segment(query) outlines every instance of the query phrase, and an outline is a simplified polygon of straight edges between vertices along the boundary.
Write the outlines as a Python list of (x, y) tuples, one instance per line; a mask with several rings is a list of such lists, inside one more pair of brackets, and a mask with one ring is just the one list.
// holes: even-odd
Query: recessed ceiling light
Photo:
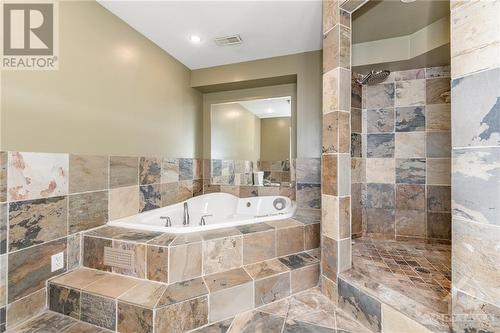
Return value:
[(273, 110), (270, 108), (268, 108), (267, 112), (269, 113), (273, 113)]
[(189, 39), (191, 42), (196, 44), (201, 42), (201, 40), (200, 36), (196, 35), (191, 35), (189, 38)]
[(415, 0), (401, 0), (401, 2), (406, 3), (411, 3), (417, 1)]

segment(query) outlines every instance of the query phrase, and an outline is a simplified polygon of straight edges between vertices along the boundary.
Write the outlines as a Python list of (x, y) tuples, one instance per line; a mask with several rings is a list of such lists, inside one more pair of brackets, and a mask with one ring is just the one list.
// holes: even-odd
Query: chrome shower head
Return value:
[(362, 85), (364, 84), (373, 85), (383, 82), (390, 75), (390, 71), (388, 70), (381, 70), (377, 71), (373, 70), (371, 72), (360, 79), (357, 80), (358, 83)]

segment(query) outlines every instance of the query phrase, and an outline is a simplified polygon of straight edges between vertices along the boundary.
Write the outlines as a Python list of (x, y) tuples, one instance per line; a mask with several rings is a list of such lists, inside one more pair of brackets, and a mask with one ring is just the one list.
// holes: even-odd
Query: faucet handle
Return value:
[(205, 214), (207, 215), (202, 215), (200, 222), (200, 226), (202, 226), (206, 225), (205, 217), (210, 217), (214, 215), (212, 214)]
[(164, 226), (166, 227), (170, 227), (172, 226), (170, 217), (166, 216), (160, 216), (161, 221), (162, 220), (166, 220), (166, 222)]

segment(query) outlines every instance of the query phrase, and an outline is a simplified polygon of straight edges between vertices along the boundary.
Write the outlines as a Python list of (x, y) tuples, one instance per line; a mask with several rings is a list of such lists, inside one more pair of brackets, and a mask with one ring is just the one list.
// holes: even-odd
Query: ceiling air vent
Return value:
[(237, 45), (242, 43), (242, 40), (240, 36), (238, 35), (229, 35), (231, 36), (227, 36), (215, 38), (215, 43), (219, 46), (233, 45)]

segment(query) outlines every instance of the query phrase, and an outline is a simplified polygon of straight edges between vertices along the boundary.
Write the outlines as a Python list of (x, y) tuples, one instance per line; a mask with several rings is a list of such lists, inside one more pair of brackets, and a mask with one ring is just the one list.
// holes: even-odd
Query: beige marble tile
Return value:
[(129, 303), (141, 306), (148, 308), (154, 308), (163, 294), (167, 288), (165, 284), (146, 281), (143, 281), (138, 284), (130, 289), (118, 298), (120, 301)]
[(202, 242), (197, 243), (192, 243), (184, 245), (174, 246), (170, 248), (170, 258), (169, 283), (181, 281), (201, 276), (202, 272)]
[(76, 233), (67, 237), (67, 269), (70, 270), (80, 267), (82, 263), (81, 259), (82, 237), (81, 233)]
[(139, 168), (139, 159), (136, 157), (129, 157), (111, 156), (109, 162), (110, 163), (109, 170), (109, 182), (110, 188), (115, 188), (135, 185), (139, 184), (138, 178)]
[(309, 250), (317, 248), (320, 246), (320, 223), (313, 223), (315, 224), (311, 224), (305, 225), (304, 230), (304, 248), (305, 250)]
[(426, 173), (427, 171), (426, 180), (427, 184), (436, 185), (451, 185), (451, 159), (445, 158), (428, 158), (426, 162)]
[(9, 152), (8, 169), (8, 197), (9, 201), (27, 200), (51, 197), (65, 195), (68, 193), (68, 170), (69, 158), (67, 154), (32, 153), (17, 152)]
[(425, 157), (426, 153), (426, 139), (425, 132), (411, 132), (409, 133), (396, 133), (395, 156), (398, 158), (410, 158)]
[[(188, 331), (202, 326), (208, 323), (208, 298), (204, 296), (158, 309), (155, 316), (155, 333), (179, 333)], [(177, 318), (177, 320), (172, 320), (172, 318)]]
[(286, 272), (280, 274), (265, 278), (255, 281), (255, 306), (259, 306), (273, 302), (289, 296), (291, 288), (290, 285), (290, 272)]
[(433, 104), (426, 106), (426, 130), (433, 131), (435, 130), (440, 131), (451, 131), (451, 104)]
[(431, 79), (426, 79), (426, 102), (428, 105), (432, 104), (436, 104), (451, 103), (451, 97), (450, 78), (435, 78)]
[(276, 257), (276, 233), (273, 229), (269, 231), (261, 232), (249, 234), (244, 235), (243, 240), (243, 264), (248, 264)]
[(108, 189), (108, 156), (86, 155), (75, 155), (71, 154), (69, 157), (69, 193), (74, 193), (92, 191), (103, 190)]
[(42, 289), (27, 296), (15, 302), (11, 303), (7, 306), (6, 313), (6, 321), (8, 329), (12, 328), (27, 320), (32, 318), (46, 309), (46, 300), (47, 294), (45, 288)]
[(382, 304), (382, 326), (384, 330), (384, 333), (399, 333), (403, 332), (412, 333), (430, 333), (431, 331), (404, 315), (400, 312), (383, 303)]
[(366, 159), (364, 158), (351, 158), (351, 182), (354, 183), (363, 183), (367, 181), (366, 178), (367, 169), (366, 166)]
[(147, 279), (162, 282), (168, 283), (168, 260), (169, 252), (168, 247), (165, 247), (149, 245), (147, 247), (146, 261), (147, 271)]
[(317, 286), (319, 281), (320, 271), (320, 266), (319, 264), (320, 263), (308, 266), (291, 271), (291, 289), (292, 293), (296, 293)]
[(49, 282), (53, 283), (73, 288), (74, 289), (81, 289), (89, 285), (98, 280), (103, 278), (109, 274), (107, 273), (96, 270), (84, 268), (80, 268), (76, 270), (51, 280)]
[(350, 153), (351, 132), (350, 131), (350, 114), (347, 112), (342, 112), (342, 111), (338, 113), (338, 136), (339, 134), (338, 151), (340, 153)]
[(109, 220), (113, 220), (137, 214), (139, 213), (139, 186), (133, 186), (129, 187), (125, 187), (114, 189), (109, 190)]
[(328, 0), (324, 0), (323, 3), (323, 33), (327, 32), (335, 26), (340, 21), (339, 12), (339, 1), (334, 0), (332, 1)]
[(179, 180), (179, 163), (178, 159), (170, 159), (166, 158), (162, 160), (162, 162), (161, 183), (169, 183), (178, 182)]
[(334, 239), (338, 239), (339, 235), (339, 197), (323, 194), (322, 199), (322, 234)]
[(248, 274), (243, 268), (237, 268), (232, 270), (224, 272), (203, 276), (208, 288), (211, 293), (225, 289), (231, 288), (252, 281), (252, 278)]
[(146, 333), (153, 333), (153, 312), (151, 309), (147, 309), (122, 302), (118, 302), (117, 307), (117, 331), (125, 333), (133, 333), (137, 332)]
[(411, 80), (409, 81), (399, 81), (395, 83), (395, 106), (404, 106), (425, 105), (425, 92), (426, 80)]
[(203, 274), (210, 274), (228, 270), (234, 268), (241, 266), (243, 262), (243, 255), (242, 251), (243, 243), (242, 236), (237, 236), (233, 237), (228, 237), (220, 239), (208, 240), (203, 242)]
[(336, 25), (324, 36), (323, 43), (323, 73), (326, 73), (331, 70), (335, 68), (339, 67), (340, 57), (340, 25)]
[(472, 1), (454, 9), (451, 13), (451, 60), (452, 78), (454, 78), (483, 70), (500, 66), (500, 46), (498, 32), (500, 29), (500, 24), (498, 18), (500, 14), (500, 5), (495, 1)]
[(339, 92), (340, 72), (339, 74), (340, 69), (338, 67), (327, 72), (323, 76), (323, 114), (339, 110), (339, 98), (340, 100)]
[(304, 250), (304, 227), (302, 226), (280, 229), (276, 230), (277, 248), (277, 255), (280, 256), (300, 252)]
[(245, 266), (244, 268), (249, 275), (254, 279), (259, 279), (267, 277), (281, 273), (287, 272), (289, 269), (277, 259), (269, 260)]
[(220, 291), (209, 293), (209, 300), (210, 306), (209, 313), (209, 318), (210, 322), (214, 322), (220, 320), (233, 316), (237, 314), (254, 308), (254, 300), (253, 283), (245, 283), (232, 288), (220, 290)]
[(68, 217), (69, 233), (71, 234), (76, 232), (88, 230), (105, 224), (108, 220), (108, 191), (101, 191), (99, 192), (92, 192), (79, 194), (75, 194), (68, 196), (69, 200), (68, 207)]
[(500, 306), (500, 283), (498, 265), (500, 261), (500, 251), (498, 251), (498, 244), (499, 226), (469, 222), (454, 217), (452, 231), (453, 235), (452, 250), (453, 263), (452, 278), (454, 285), (460, 286), (460, 289), (474, 297), (482, 299), (498, 307)]
[(162, 294), (157, 304), (157, 308), (179, 303), (191, 299), (206, 295), (208, 294), (208, 290), (204, 281), (202, 277), (175, 283), (168, 286), (166, 291)]
[(139, 280), (127, 277), (114, 274), (107, 274), (107, 275), (86, 286), (81, 289), (86, 292), (112, 298), (116, 298), (123, 294), (135, 286), (140, 282)]
[(395, 160), (388, 158), (367, 158), (366, 161), (366, 182), (371, 183), (386, 183), (388, 184), (395, 183)]
[(7, 303), (7, 270), (3, 268), (8, 266), (7, 265), (7, 254), (4, 254), (0, 255), (0, 264), (2, 268), (0, 271), (0, 308), (3, 308)]
[(304, 224), (294, 219), (285, 219), (283, 220), (279, 220), (266, 222), (266, 224), (267, 224), (277, 229), (287, 228), (290, 227), (302, 226)]
[(8, 153), (6, 152), (1, 152), (0, 150), (0, 202), (4, 202), (7, 201), (7, 175), (8, 157)]

